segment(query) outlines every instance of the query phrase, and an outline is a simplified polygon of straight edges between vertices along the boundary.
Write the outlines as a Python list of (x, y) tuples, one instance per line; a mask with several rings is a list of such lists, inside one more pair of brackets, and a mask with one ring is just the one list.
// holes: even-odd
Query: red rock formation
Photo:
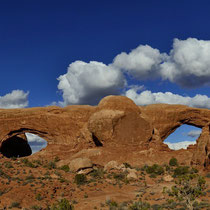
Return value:
[[(106, 148), (115, 149), (112, 153), (118, 151), (124, 151), (128, 150), (133, 151), (130, 155), (120, 157), (122, 158), (139, 159), (139, 154), (149, 158), (155, 162), (159, 159), (164, 162), (164, 157), (174, 154), (181, 158), (188, 158), (188, 162), (194, 165), (202, 166), (208, 169), (210, 164), (210, 134), (209, 130), (210, 122), (210, 110), (206, 109), (192, 108), (180, 105), (172, 105), (160, 104), (141, 107), (136, 106), (133, 101), (123, 96), (108, 96), (101, 100), (98, 106), (70, 106), (63, 108), (53, 106), (40, 108), (15, 109), (11, 110), (5, 109), (0, 109), (0, 136), (1, 148), (5, 141), (14, 136), (20, 135), (27, 132), (36, 134), (45, 139), (49, 145), (68, 145), (69, 150), (77, 149), (76, 150), (101, 146), (105, 154), (109, 154), (105, 152)], [(168, 136), (183, 124), (193, 125), (203, 129), (202, 133), (195, 146), (183, 151), (178, 151), (172, 152), (163, 142), (167, 136)], [(104, 160), (108, 157), (103, 156)], [(47, 152), (49, 147), (45, 148)]]

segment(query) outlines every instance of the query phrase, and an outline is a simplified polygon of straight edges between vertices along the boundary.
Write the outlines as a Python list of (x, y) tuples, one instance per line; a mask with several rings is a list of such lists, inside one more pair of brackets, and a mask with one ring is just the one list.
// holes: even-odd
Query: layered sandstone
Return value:
[(101, 160), (109, 159), (111, 155), (120, 157), (120, 151), (130, 151), (132, 154), (125, 154), (121, 156), (122, 161), (127, 158), (134, 159), (139, 159), (140, 155), (150, 156), (155, 161), (159, 158), (161, 161), (165, 156), (170, 156), (172, 152), (163, 142), (167, 136), (168, 136), (183, 124), (193, 125), (202, 129), (202, 133), (195, 146), (191, 147), (187, 150), (172, 153), (181, 158), (186, 158), (189, 163), (208, 169), (210, 164), (210, 110), (206, 109), (192, 108), (180, 105), (172, 105), (160, 104), (141, 107), (137, 106), (133, 101), (123, 96), (108, 96), (101, 100), (98, 106), (70, 106), (63, 108), (54, 106), (39, 108), (15, 109), (0, 109), (0, 137), (1, 147), (8, 139), (22, 135), (26, 132), (36, 134), (45, 139), (49, 145), (46, 149), (46, 154), (50, 145), (61, 145), (66, 145), (69, 151), (78, 151), (82, 149), (95, 148), (99, 148), (102, 155)]

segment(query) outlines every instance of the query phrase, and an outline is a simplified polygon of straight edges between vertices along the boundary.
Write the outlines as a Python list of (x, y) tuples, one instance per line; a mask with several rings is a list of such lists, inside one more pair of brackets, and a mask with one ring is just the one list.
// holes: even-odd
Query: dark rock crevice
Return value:
[(8, 158), (15, 157), (23, 157), (28, 156), (32, 154), (32, 151), (30, 146), (27, 141), (27, 140), (17, 136), (13, 136), (3, 141), (0, 148), (0, 152), (6, 157)]

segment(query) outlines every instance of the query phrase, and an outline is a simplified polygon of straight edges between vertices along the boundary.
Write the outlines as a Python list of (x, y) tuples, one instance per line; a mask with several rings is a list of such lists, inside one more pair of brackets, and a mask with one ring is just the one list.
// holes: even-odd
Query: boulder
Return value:
[(134, 179), (138, 179), (138, 177), (136, 173), (137, 172), (131, 171), (130, 171), (127, 176), (128, 181), (129, 180)]
[(69, 167), (71, 171), (76, 172), (82, 169), (91, 168), (93, 167), (93, 165), (92, 161), (88, 158), (77, 158), (73, 160), (69, 163)]
[(93, 168), (84, 168), (86, 169), (82, 169), (78, 171), (78, 174), (85, 174), (86, 175), (92, 172), (93, 170)]
[(165, 175), (164, 177), (163, 175), (163, 180), (167, 182), (169, 182), (173, 181), (173, 177), (170, 175)]
[(105, 171), (113, 169), (118, 169), (119, 164), (115, 161), (113, 160), (109, 162), (104, 166), (104, 169)]
[(93, 134), (94, 138), (103, 145), (110, 145), (110, 146), (114, 144), (119, 145), (139, 145), (149, 141), (152, 137), (152, 133), (153, 129), (149, 121), (144, 118), (144, 116), (141, 116), (141, 111), (139, 107), (130, 99), (126, 97), (122, 96), (108, 96), (101, 100), (98, 106), (98, 110), (90, 117), (88, 123), (88, 127), (89, 131)]

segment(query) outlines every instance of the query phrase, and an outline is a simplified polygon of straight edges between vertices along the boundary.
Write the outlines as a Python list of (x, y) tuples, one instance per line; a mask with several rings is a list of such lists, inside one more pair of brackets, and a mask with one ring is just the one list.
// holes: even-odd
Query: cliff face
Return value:
[[(101, 148), (132, 148), (139, 152), (153, 149), (153, 154), (168, 154), (172, 152), (163, 142), (167, 136), (174, 132), (177, 128), (183, 124), (193, 125), (202, 129), (202, 133), (197, 140), (197, 144), (185, 151), (190, 159), (191, 164), (203, 167), (208, 169), (210, 164), (210, 110), (206, 109), (192, 108), (180, 105), (167, 105), (163, 104), (151, 105), (144, 107), (139, 107), (131, 100), (123, 96), (108, 96), (101, 100), (98, 106), (70, 106), (62, 108), (56, 106), (39, 108), (15, 109), (11, 110), (5, 109), (0, 109), (0, 147), (2, 148), (6, 141), (14, 137), (19, 137), (27, 132), (36, 134), (45, 139), (49, 145), (68, 145), (68, 148), (79, 149), (100, 147)], [(181, 153), (177, 151), (177, 155), (180, 156)]]

